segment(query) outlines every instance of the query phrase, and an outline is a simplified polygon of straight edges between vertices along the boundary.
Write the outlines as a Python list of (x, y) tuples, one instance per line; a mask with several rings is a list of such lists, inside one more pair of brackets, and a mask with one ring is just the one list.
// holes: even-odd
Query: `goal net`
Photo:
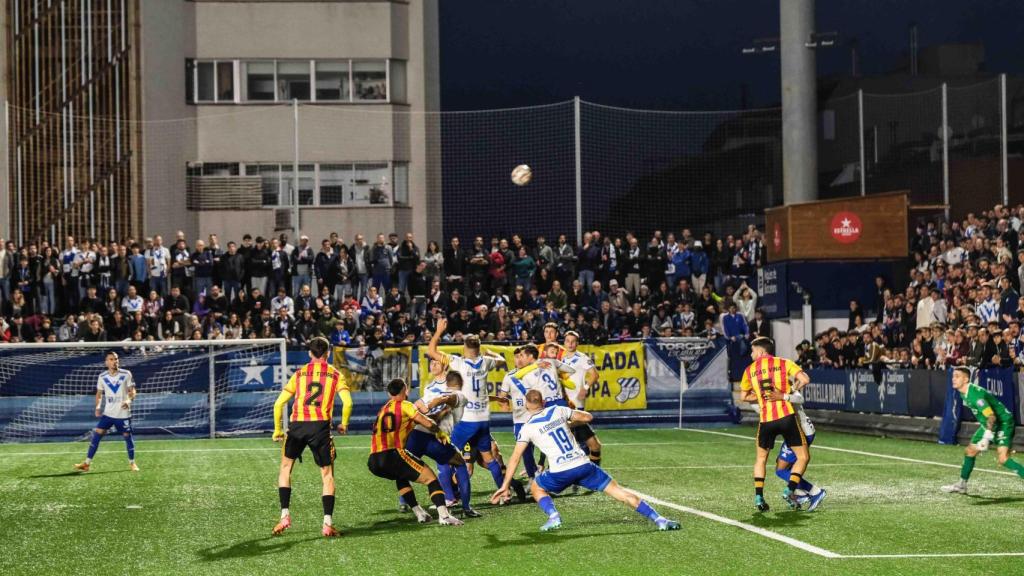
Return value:
[(132, 425), (138, 435), (208, 436), (258, 433), (273, 430), (273, 405), (287, 373), (285, 345), (283, 339), (181, 342), (21, 344), (0, 345), (0, 442), (25, 442), (82, 437), (96, 424), (94, 409), (97, 377), (105, 370), (105, 354), (111, 350), (120, 354), (122, 367), (133, 374), (138, 394), (132, 408)]

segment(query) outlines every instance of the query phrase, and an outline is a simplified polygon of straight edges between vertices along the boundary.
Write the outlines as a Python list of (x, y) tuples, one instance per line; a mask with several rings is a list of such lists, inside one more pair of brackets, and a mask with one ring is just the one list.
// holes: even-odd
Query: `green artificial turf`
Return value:
[[(806, 478), (825, 487), (830, 495), (814, 513), (788, 511), (780, 499), (783, 482), (770, 473), (765, 491), (773, 510), (758, 515), (752, 506), (752, 428), (736, 428), (709, 432), (678, 430), (600, 430), (605, 468), (623, 485), (662, 501), (716, 515), (713, 519), (654, 503), (660, 513), (683, 523), (682, 531), (659, 533), (649, 521), (600, 493), (555, 498), (564, 523), (562, 531), (542, 534), (537, 530), (546, 518), (532, 503), (498, 508), (485, 503), (494, 487), (487, 471), (474, 475), (474, 499), (484, 516), (458, 528), (416, 524), (411, 515), (398, 513), (393, 483), (373, 477), (366, 468), (368, 436), (337, 437), (337, 502), (334, 518), (344, 537), (327, 541), (318, 534), (321, 520), (319, 474), (310, 457), (295, 469), (291, 507), (294, 526), (280, 538), (269, 534), (279, 514), (276, 485), (279, 448), (267, 438), (206, 440), (137, 440), (138, 474), (128, 472), (123, 441), (116, 435), (105, 438), (88, 474), (72, 473), (71, 466), (85, 457), (86, 442), (0, 446), (0, 534), (3, 574), (278, 574), (681, 574), (1024, 574), (1023, 559), (1014, 556), (857, 558), (862, 555), (1024, 553), (1024, 542), (1016, 526), (1024, 524), (1024, 481), (1000, 472), (991, 453), (980, 456), (968, 497), (939, 493), (938, 487), (957, 479), (962, 450), (926, 443), (820, 432), (815, 444), (847, 451), (814, 449)], [(506, 455), (511, 452), (511, 435), (495, 434)], [(724, 523), (728, 519), (771, 532), (766, 535)], [(801, 548), (801, 541), (824, 550), (825, 556)], [(934, 462), (947, 466), (884, 458), (879, 455)], [(416, 487), (420, 502), (428, 502), (424, 487)], [(771, 534), (793, 538), (795, 543), (779, 542)]]

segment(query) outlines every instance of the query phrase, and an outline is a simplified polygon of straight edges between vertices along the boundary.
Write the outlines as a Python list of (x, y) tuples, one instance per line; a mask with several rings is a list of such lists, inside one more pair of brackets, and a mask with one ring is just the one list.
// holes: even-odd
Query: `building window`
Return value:
[(311, 90), (310, 61), (278, 61), (277, 68), (278, 100), (284, 101), (299, 100), (310, 100)]
[(371, 101), (387, 99), (387, 61), (357, 61), (352, 63), (352, 70), (354, 93), (354, 100)]
[(390, 196), (389, 166), (385, 163), (380, 164), (355, 164), (352, 179), (352, 185), (349, 192), (349, 201), (354, 204), (366, 204), (377, 205), (390, 203)]
[(325, 164), (320, 166), (319, 179), (319, 199), (320, 205), (333, 206), (341, 205), (344, 203), (345, 193), (350, 183), (352, 175), (352, 164)]
[(246, 167), (246, 176), (258, 176), (261, 178), (262, 200), (262, 205), (266, 207), (279, 205), (281, 200), (280, 165), (276, 164), (248, 164)]
[(409, 205), (409, 176), (407, 163), (394, 163), (394, 204)]
[(233, 102), (235, 99), (235, 91), (234, 87), (235, 81), (235, 63), (232, 61), (218, 61), (216, 64), (216, 90), (218, 102)]
[(347, 101), (351, 100), (350, 87), (350, 70), (348, 61), (324, 61), (315, 63), (316, 91), (315, 97), (317, 101)]
[(389, 102), (407, 103), (406, 62), (402, 60), (390, 60), (389, 65), (388, 82), (390, 91), (389, 94)]
[(186, 94), (188, 103), (235, 102), (235, 61), (188, 61), (186, 65)]
[(211, 102), (215, 101), (215, 83), (214, 62), (198, 62), (196, 67), (197, 71), (197, 91), (195, 100), (198, 102)]
[(275, 63), (271, 61), (245, 62), (246, 80), (246, 99), (254, 101), (275, 101)]

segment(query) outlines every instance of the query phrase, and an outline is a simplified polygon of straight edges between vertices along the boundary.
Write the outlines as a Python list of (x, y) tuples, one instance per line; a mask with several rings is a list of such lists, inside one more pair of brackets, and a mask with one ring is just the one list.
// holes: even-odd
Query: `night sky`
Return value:
[[(779, 36), (778, 0), (440, 0), (442, 100), (443, 110), (485, 109), (565, 101), (576, 95), (596, 103), (643, 108), (694, 110), (735, 109), (741, 107), (745, 85), (749, 107), (771, 106), (779, 104), (779, 54), (746, 56), (740, 53), (754, 38)], [(858, 39), (861, 75), (885, 73), (907, 57), (910, 22), (919, 23), (919, 45), (981, 41), (986, 47), (986, 70), (1024, 76), (1024, 0), (818, 0), (817, 27), (820, 32), (835, 31), (841, 34), (838, 46), (818, 53), (818, 76), (849, 74), (850, 61), (849, 40)]]

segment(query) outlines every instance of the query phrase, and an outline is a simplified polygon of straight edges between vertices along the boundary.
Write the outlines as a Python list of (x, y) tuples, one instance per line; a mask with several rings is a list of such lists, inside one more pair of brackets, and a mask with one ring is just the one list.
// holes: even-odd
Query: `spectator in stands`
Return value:
[(419, 247), (413, 242), (413, 233), (407, 233), (404, 240), (397, 250), (396, 255), (397, 260), (398, 282), (399, 292), (407, 293), (408, 281), (409, 277), (416, 268), (420, 261), (421, 257)]
[[(728, 340), (728, 351), (730, 358), (740, 358), (745, 356), (749, 350), (747, 343), (749, 336), (749, 327), (743, 315), (739, 314), (736, 303), (730, 303), (728, 307), (728, 312), (722, 316), (721, 324), (722, 328), (722, 333)], [(730, 374), (731, 379), (737, 379), (739, 374)]]

